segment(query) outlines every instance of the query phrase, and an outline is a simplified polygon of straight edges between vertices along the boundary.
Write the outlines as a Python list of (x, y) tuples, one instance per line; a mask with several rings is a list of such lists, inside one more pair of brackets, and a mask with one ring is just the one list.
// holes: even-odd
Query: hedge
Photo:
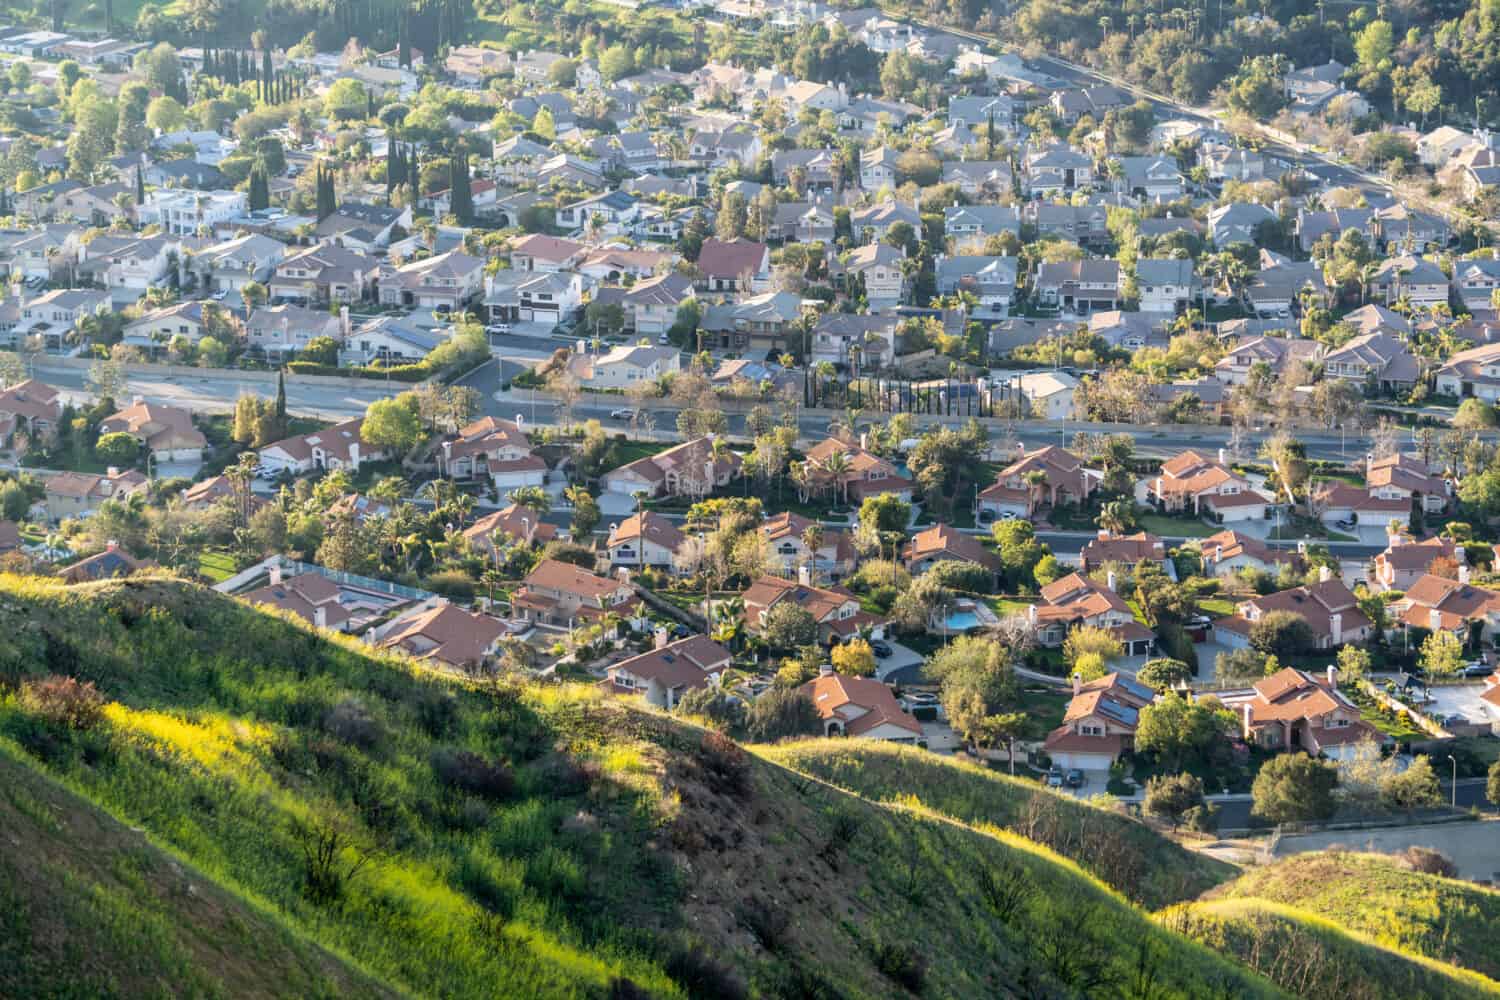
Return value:
[(422, 381), (434, 374), (426, 365), (416, 364), (385, 367), (342, 367), (309, 361), (296, 360), (287, 363), (287, 367), (293, 374), (312, 375), (339, 376), (377, 380), (390, 380), (415, 383)]

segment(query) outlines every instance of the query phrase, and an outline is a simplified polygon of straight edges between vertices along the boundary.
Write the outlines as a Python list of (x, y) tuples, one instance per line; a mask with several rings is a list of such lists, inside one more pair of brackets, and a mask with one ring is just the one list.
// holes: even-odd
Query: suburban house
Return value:
[(713, 437), (705, 436), (688, 441), (653, 455), (642, 458), (604, 474), (601, 478), (601, 485), (607, 492), (629, 496), (641, 492), (650, 497), (669, 496), (702, 497), (727, 484), (740, 472), (743, 461), (739, 455), (726, 449), (715, 452)]
[(742, 594), (745, 624), (752, 633), (759, 633), (768, 611), (779, 603), (788, 602), (809, 612), (818, 626), (819, 638), (826, 644), (854, 637), (863, 629), (869, 629), (876, 638), (883, 634), (886, 620), (861, 610), (858, 597), (841, 587), (823, 588), (812, 585), (808, 580), (810, 574), (799, 571), (799, 580), (792, 580), (770, 576), (757, 577)]
[(844, 272), (850, 276), (857, 276), (861, 279), (864, 296), (871, 309), (893, 306), (903, 301), (906, 288), (906, 278), (901, 266), (906, 257), (901, 251), (885, 243), (877, 243), (857, 247), (849, 252), (843, 263)]
[(11, 451), (24, 452), (36, 441), (50, 440), (57, 432), (62, 406), (58, 390), (35, 379), (28, 379), (0, 391), (0, 444)]
[(1051, 445), (1029, 452), (1022, 450), (1018, 459), (998, 473), (995, 483), (980, 492), (977, 499), (978, 513), (988, 512), (996, 517), (1012, 516), (1022, 518), (1031, 518), (1039, 508), (1081, 503), (1098, 487), (1101, 478), (1099, 473), (1084, 468), (1081, 460), (1066, 449)]
[(1276, 574), (1282, 566), (1297, 565), (1298, 555), (1290, 550), (1273, 548), (1260, 539), (1231, 530), (1224, 530), (1201, 540), (1200, 551), (1204, 573), (1217, 577), (1233, 576), (1242, 570), (1248, 569)]
[(259, 452), (262, 465), (275, 472), (301, 475), (316, 470), (346, 469), (351, 473), (357, 473), (362, 462), (382, 460), (389, 456), (384, 450), (370, 445), (359, 436), (363, 418), (358, 417), (312, 433), (288, 438), (262, 447)]
[(609, 666), (602, 687), (619, 694), (641, 694), (649, 704), (671, 711), (688, 691), (718, 685), (731, 660), (730, 652), (706, 636), (694, 635), (668, 643), (663, 629), (658, 631), (654, 649)]
[(798, 689), (812, 701), (822, 721), (824, 736), (847, 736), (914, 744), (923, 738), (921, 724), (901, 707), (890, 687), (876, 680), (839, 674), (825, 667), (818, 677), (807, 682)]
[(60, 572), (60, 579), (69, 585), (128, 576), (133, 573), (155, 567), (152, 561), (135, 557), (111, 540), (103, 551), (70, 564)]
[(148, 403), (141, 397), (135, 397), (132, 405), (105, 418), (99, 424), (99, 434), (124, 433), (134, 439), (159, 463), (195, 463), (201, 461), (208, 440), (193, 424), (192, 415), (185, 409)]
[(656, 381), (665, 375), (681, 370), (680, 352), (676, 347), (643, 346), (626, 344), (614, 347), (602, 354), (572, 354), (568, 363), (569, 370), (583, 386), (594, 389), (622, 389), (642, 381)]
[(716, 292), (749, 292), (770, 279), (769, 251), (766, 244), (742, 239), (723, 241), (710, 237), (703, 242), (696, 265), (699, 275), (698, 288)]
[(1149, 562), (1161, 565), (1165, 563), (1166, 557), (1165, 543), (1160, 537), (1144, 532), (1124, 536), (1114, 535), (1101, 528), (1095, 537), (1086, 542), (1080, 552), (1080, 565), (1085, 573), (1104, 567), (1108, 563), (1120, 563), (1132, 567), (1141, 562)]
[(1014, 386), (1025, 405), (1025, 412), (1038, 418), (1057, 421), (1071, 420), (1078, 418), (1077, 391), (1080, 381), (1068, 372), (1043, 370), (1023, 373), (1015, 377)]
[(1155, 640), (1154, 634), (1135, 620), (1130, 606), (1115, 592), (1113, 573), (1103, 585), (1078, 573), (1072, 573), (1042, 588), (1040, 603), (1031, 605), (1027, 612), (1029, 621), (1037, 628), (1037, 640), (1043, 646), (1054, 648), (1062, 645), (1072, 628), (1088, 626), (1106, 629), (1120, 641), (1125, 656), (1148, 655)]
[[(859, 557), (849, 532), (826, 528), (806, 517), (789, 511), (783, 511), (761, 522), (760, 531), (766, 542), (769, 556), (783, 575), (792, 576), (804, 567), (812, 567), (814, 579), (825, 574), (835, 581), (854, 571)], [(810, 534), (808, 530), (815, 527), (817, 532)], [(816, 552), (810, 545), (816, 545)]]
[(416, 658), (427, 660), (441, 667), (469, 673), (482, 666), (496, 651), (500, 641), (507, 633), (506, 624), (491, 616), (469, 612), (449, 603), (442, 603), (430, 608), (414, 612), (397, 619), (376, 639), (378, 648), (403, 651)]
[(280, 565), (273, 565), (269, 571), (270, 579), (267, 585), (239, 596), (250, 604), (270, 607), (294, 615), (317, 627), (347, 631), (353, 615), (340, 603), (340, 587), (332, 579), (319, 573), (309, 572), (284, 579)]
[(1317, 362), (1322, 356), (1325, 349), (1321, 343), (1313, 340), (1294, 340), (1283, 337), (1261, 336), (1235, 344), (1215, 365), (1214, 375), (1225, 384), (1240, 385), (1248, 382), (1251, 369), (1260, 363), (1266, 365), (1274, 376), (1278, 377), (1292, 364)]
[(1155, 701), (1155, 693), (1129, 676), (1116, 672), (1084, 684), (1075, 674), (1073, 682), (1073, 696), (1066, 708), (1063, 723), (1046, 736), (1043, 747), (1055, 768), (1106, 772), (1123, 754), (1132, 750), (1141, 710)]
[(377, 275), (378, 297), (382, 305), (401, 305), (458, 311), (469, 302), (478, 298), (484, 290), (484, 259), (453, 250), (434, 256), (409, 262), (398, 266), (382, 265)]
[(1385, 332), (1375, 332), (1354, 338), (1342, 346), (1329, 352), (1323, 359), (1325, 376), (1353, 381), (1387, 393), (1410, 390), (1422, 377), (1421, 365), (1403, 342)]
[(1320, 582), (1250, 599), (1237, 604), (1236, 614), (1215, 620), (1214, 628), (1218, 643), (1233, 648), (1243, 648), (1249, 645), (1252, 626), (1266, 615), (1278, 611), (1290, 612), (1304, 619), (1309, 624), (1316, 649), (1333, 649), (1345, 644), (1363, 642), (1371, 636), (1373, 626), (1369, 618), (1360, 610), (1355, 596), (1341, 580), (1333, 578), (1325, 565), (1320, 570)]
[(806, 470), (813, 489), (827, 491), (851, 502), (858, 503), (869, 497), (887, 493), (895, 494), (903, 500), (910, 501), (915, 487), (914, 481), (902, 475), (893, 463), (870, 452), (861, 445), (830, 436), (806, 451)]
[(1267, 750), (1304, 750), (1310, 754), (1339, 759), (1352, 752), (1361, 741), (1371, 739), (1381, 743), (1383, 736), (1378, 729), (1362, 720), (1359, 708), (1338, 689), (1335, 668), (1330, 665), (1326, 679), (1289, 667), (1254, 683), (1254, 695), (1247, 698), (1224, 698), (1226, 707), (1240, 715), (1244, 740)]
[(1044, 262), (1039, 268), (1035, 280), (1035, 291), (1038, 303), (1044, 307), (1060, 309), (1064, 312), (1085, 315), (1095, 311), (1119, 309), (1120, 267), (1115, 259), (1087, 259), (1083, 260)]
[(513, 597), (514, 609), (518, 617), (539, 626), (557, 629), (570, 629), (580, 624), (597, 623), (607, 615), (629, 618), (640, 607), (640, 599), (629, 582), (602, 577), (572, 564), (545, 558), (525, 578)]
[(688, 301), (697, 298), (691, 278), (675, 273), (668, 273), (639, 282), (625, 292), (621, 303), (630, 327), (640, 334), (663, 334), (675, 324), (679, 309)]
[(107, 500), (126, 498), (149, 487), (149, 481), (141, 472), (134, 470), (120, 470), (111, 466), (105, 475), (76, 472), (63, 472), (46, 478), (43, 482), (44, 496), (42, 501), (49, 521), (57, 522), (66, 518), (88, 516)]
[(1210, 459), (1189, 449), (1166, 461), (1157, 476), (1138, 481), (1135, 492), (1137, 502), (1151, 505), (1166, 513), (1190, 512), (1195, 515), (1211, 514), (1218, 523), (1264, 520), (1267, 505), (1274, 502), (1254, 488), (1247, 479), (1229, 468), (1223, 461)]
[(1377, 264), (1368, 282), (1369, 294), (1372, 299), (1390, 306), (1404, 299), (1414, 307), (1423, 309), (1449, 305), (1449, 279), (1437, 264), (1424, 258), (1405, 255), (1386, 259)]
[(1477, 398), (1493, 405), (1500, 397), (1500, 344), (1487, 344), (1454, 353), (1436, 373), (1435, 393), (1460, 399)]
[(684, 533), (666, 517), (651, 511), (643, 511), (611, 526), (606, 545), (611, 565), (617, 567), (672, 569), (680, 548), (686, 540)]
[(1136, 280), (1140, 308), (1143, 312), (1174, 314), (1184, 309), (1198, 294), (1198, 285), (1192, 260), (1171, 258), (1161, 259), (1149, 258), (1136, 261)]
[(1471, 636), (1471, 630), (1477, 631), (1479, 637), (1491, 639), (1500, 631), (1500, 592), (1470, 584), (1468, 566), (1460, 565), (1457, 579), (1429, 574), (1423, 575), (1408, 588), (1402, 599), (1391, 607), (1395, 618), (1402, 628), (1413, 627), (1434, 631), (1445, 630), (1454, 633), (1466, 642)]
[(548, 470), (545, 460), (534, 454), (529, 440), (518, 423), (490, 416), (473, 421), (442, 441), (435, 452), (439, 473), (454, 479), (471, 479), (488, 476), (494, 488), (501, 494), (523, 487), (545, 485)]
[(343, 339), (343, 329), (340, 318), (331, 316), (327, 310), (310, 309), (291, 303), (258, 307), (251, 313), (245, 328), (245, 335), (249, 348), (269, 354), (290, 354), (306, 350), (313, 339), (327, 337), (338, 341)]
[(558, 530), (556, 525), (543, 521), (535, 510), (513, 503), (502, 509), (482, 516), (462, 532), (469, 544), (489, 558), (498, 558), (503, 550), (513, 545), (543, 545), (555, 539)]
[(277, 264), (268, 291), (273, 301), (294, 301), (305, 305), (352, 304), (364, 298), (378, 266), (376, 260), (361, 253), (331, 244), (321, 244), (288, 256)]
[(1428, 575), (1435, 560), (1445, 560), (1453, 562), (1453, 572), (1467, 571), (1465, 550), (1451, 540), (1437, 536), (1417, 541), (1404, 534), (1391, 534), (1385, 550), (1372, 559), (1372, 586), (1379, 590), (1409, 591), (1423, 576)]
[(924, 572), (940, 561), (953, 560), (983, 567), (993, 575), (998, 575), (1002, 569), (1001, 560), (974, 536), (957, 530), (946, 524), (938, 524), (914, 534), (904, 548), (902, 555), (908, 569), (914, 575)]

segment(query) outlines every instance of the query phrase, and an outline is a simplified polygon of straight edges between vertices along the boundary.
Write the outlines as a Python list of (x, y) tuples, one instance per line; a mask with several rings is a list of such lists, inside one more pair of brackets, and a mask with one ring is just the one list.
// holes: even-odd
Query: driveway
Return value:
[(1479, 697), (1485, 688), (1483, 684), (1466, 684), (1453, 686), (1437, 685), (1427, 690), (1433, 701), (1423, 708), (1430, 713), (1442, 716), (1459, 715), (1471, 722), (1484, 723), (1500, 719), (1500, 711)]
[[(884, 682), (898, 681), (909, 684), (918, 680), (920, 668), (924, 662), (922, 655), (898, 642), (886, 639), (892, 650), (892, 656), (876, 660), (876, 678)], [(894, 676), (903, 671), (907, 672), (898, 677)]]
[(1066, 786), (1053, 790), (1081, 799), (1088, 799), (1094, 796), (1106, 794), (1109, 777), (1109, 770), (1083, 770), (1084, 782), (1079, 788), (1070, 788)]
[(1283, 837), (1276, 846), (1276, 856), (1283, 856), (1311, 851), (1320, 851), (1336, 845), (1351, 849), (1391, 854), (1401, 852), (1411, 846), (1423, 846), (1439, 851), (1454, 861), (1463, 879), (1500, 879), (1500, 823), (1483, 821), (1479, 824), (1468, 822), (1423, 826), (1410, 826), (1358, 831), (1341, 831)]
[(1194, 644), (1194, 650), (1197, 656), (1198, 664), (1197, 679), (1204, 681), (1213, 681), (1216, 676), (1216, 661), (1218, 654), (1230, 652), (1230, 648), (1211, 640), (1203, 643)]

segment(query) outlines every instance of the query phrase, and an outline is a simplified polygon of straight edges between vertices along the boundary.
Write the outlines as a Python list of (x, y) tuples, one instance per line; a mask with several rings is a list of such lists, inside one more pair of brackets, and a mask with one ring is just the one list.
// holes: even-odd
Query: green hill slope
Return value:
[(75, 795), (34, 772), (0, 746), (0, 921), (0, 997), (288, 996), (373, 997), (394, 994), (360, 972), (288, 931), (272, 915), (261, 913), (149, 844)]
[(1500, 984), (1473, 972), (1429, 959), (1398, 953), (1308, 912), (1258, 899), (1225, 899), (1177, 906), (1161, 914), (1163, 924), (1222, 953), (1235, 956), (1295, 996), (1313, 1000), (1453, 1000), (1500, 997)]
[(1033, 783), (910, 747), (878, 742), (816, 740), (765, 749), (768, 758), (876, 801), (914, 802), (963, 822), (998, 826), (1047, 845), (1144, 907), (1154, 909), (1192, 898), (1238, 874), (1234, 867), (1190, 851), (1127, 816), (1044, 791)]
[[(1291, 856), (1270, 865), (1252, 869), (1212, 894), (1226, 899), (1253, 898), (1293, 906), (1368, 937), (1383, 946), (1472, 969), (1492, 979), (1500, 979), (1500, 892), (1461, 881), (1411, 871), (1389, 857), (1373, 854), (1326, 852)], [(1475, 835), (1494, 835), (1480, 832), (1491, 828), (1484, 824)]]
[(109, 700), (102, 722), (78, 731), (51, 720), (33, 694), (0, 696), (0, 742), (235, 890), (278, 912), (293, 931), (351, 957), (392, 988), (428, 996), (585, 997), (783, 997), (1093, 995), (1129, 982), (1148, 982), (1155, 997), (1250, 997), (1279, 995), (1266, 981), (1159, 926), (1062, 858), (1005, 833), (985, 833), (915, 809), (876, 804), (756, 758), (705, 732), (580, 687), (462, 686), (186, 584), (144, 579), (66, 589), (46, 581), (0, 578), (0, 680), (12, 686), (44, 673), (94, 681)]

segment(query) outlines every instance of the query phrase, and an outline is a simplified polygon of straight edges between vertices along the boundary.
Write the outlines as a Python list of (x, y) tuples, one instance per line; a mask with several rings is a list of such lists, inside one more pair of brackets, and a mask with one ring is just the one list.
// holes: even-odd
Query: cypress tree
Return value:
[(284, 371), (278, 371), (278, 385), (274, 412), (278, 421), (284, 425), (287, 418), (287, 403), (284, 376)]
[(252, 169), (249, 179), (248, 206), (252, 211), (263, 210), (269, 208), (269, 196), (268, 179), (263, 164), (257, 162)]
[(387, 175), (386, 188), (388, 203), (396, 184), (397, 145), (392, 137), (388, 133), (387, 140), (386, 171)]
[(138, 163), (136, 167), (135, 176), (135, 202), (137, 206), (143, 205), (145, 198), (145, 188), (142, 169), (142, 166)]
[(450, 210), (461, 224), (468, 224), (473, 217), (472, 192), (470, 186), (467, 158), (466, 154), (459, 150), (455, 150), (450, 161)]
[(272, 87), (275, 80), (275, 75), (268, 42), (267, 47), (262, 51), (263, 100), (270, 104)]

